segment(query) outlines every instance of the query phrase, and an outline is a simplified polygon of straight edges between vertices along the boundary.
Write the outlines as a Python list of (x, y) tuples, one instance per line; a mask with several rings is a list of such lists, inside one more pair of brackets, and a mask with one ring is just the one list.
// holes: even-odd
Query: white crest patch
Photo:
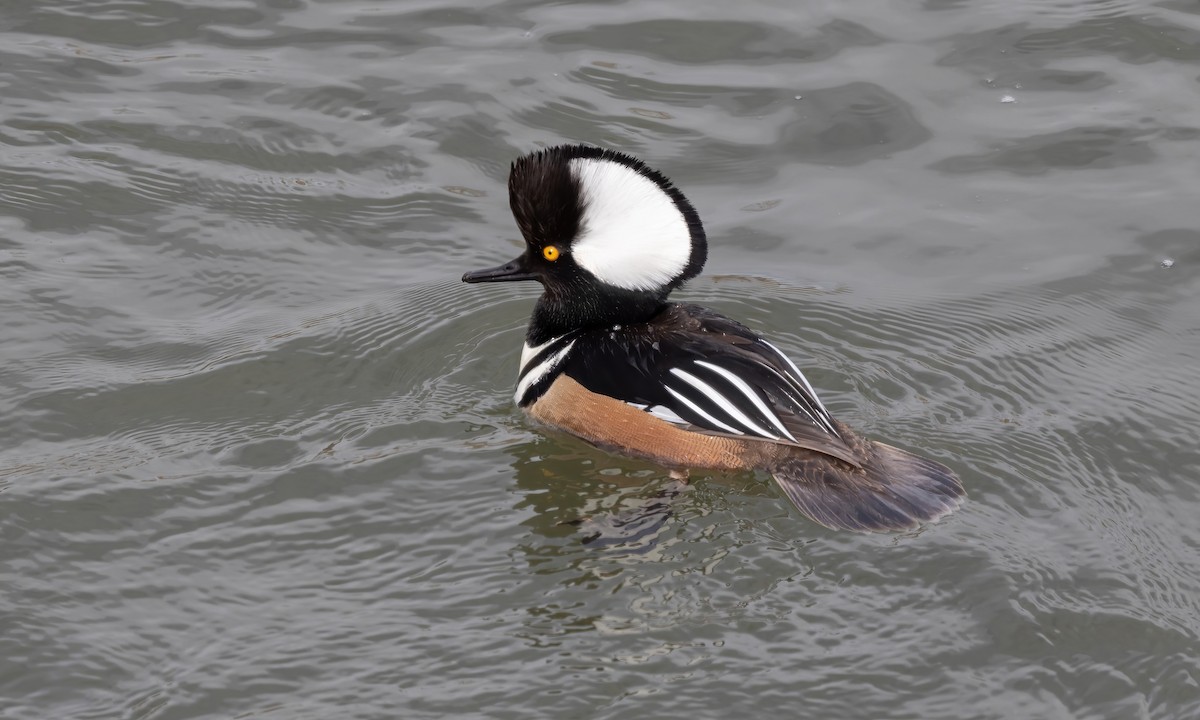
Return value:
[(669, 195), (653, 181), (636, 171), (618, 162), (589, 158), (577, 158), (570, 161), (571, 170), (579, 181), (585, 207), (578, 237), (574, 240), (571, 250), (577, 263), (603, 282), (629, 290), (653, 290), (662, 287), (684, 272), (691, 254), (691, 236), (686, 219)]

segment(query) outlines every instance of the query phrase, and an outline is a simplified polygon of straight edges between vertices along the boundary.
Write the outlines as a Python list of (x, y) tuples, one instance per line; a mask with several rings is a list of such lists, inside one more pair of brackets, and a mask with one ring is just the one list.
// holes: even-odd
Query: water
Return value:
[[(1195, 200), (1200, 142), (1200, 9), (1194, 2), (930, 0), (924, 3), (536, 3), (44, 1), (8, 3), (0, 15), (0, 359), (0, 718), (485, 717), (1187, 718), (1200, 716), (1200, 401), (1200, 222)], [(798, 359), (834, 414), (866, 432), (955, 466), (969, 491), (968, 504), (943, 522), (899, 538), (833, 533), (802, 519), (761, 476), (698, 475), (681, 491), (662, 470), (535, 430), (509, 400), (532, 288), (461, 286), (461, 272), (507, 260), (519, 246), (503, 188), (509, 161), (542, 143), (601, 143), (639, 155), (671, 176), (699, 208), (712, 240), (708, 272), (679, 295), (746, 321)], [(620, 520), (657, 503), (661, 512), (623, 529)]]

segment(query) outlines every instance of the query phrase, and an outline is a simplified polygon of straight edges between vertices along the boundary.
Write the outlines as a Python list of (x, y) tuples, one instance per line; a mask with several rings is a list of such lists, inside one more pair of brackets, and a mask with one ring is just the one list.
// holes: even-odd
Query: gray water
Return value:
[[(977, 0), (698, 3), (687, 0), (588, 4), (266, 0), (7, 0), (0, 15), (0, 718), (12, 718), (1191, 718), (1200, 717), (1200, 372), (1200, 2)], [(566, 141), (597, 143), (639, 155), (677, 181), (705, 218), (711, 245), (708, 272), (678, 295), (741, 319), (796, 358), (835, 415), (864, 432), (954, 466), (970, 493), (960, 512), (919, 532), (889, 537), (830, 532), (806, 520), (760, 475), (697, 474), (681, 492), (663, 470), (534, 429), (510, 404), (519, 348), (535, 287), (460, 285), (461, 272), (506, 261), (520, 246), (503, 188), (509, 162), (524, 151)]]

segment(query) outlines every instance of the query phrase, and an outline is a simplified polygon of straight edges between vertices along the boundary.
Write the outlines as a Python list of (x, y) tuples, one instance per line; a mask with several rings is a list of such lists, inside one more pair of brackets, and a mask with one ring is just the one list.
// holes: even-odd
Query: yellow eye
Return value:
[(551, 261), (556, 261), (560, 255), (559, 249), (553, 245), (548, 245), (543, 250), (543, 255), (546, 260)]

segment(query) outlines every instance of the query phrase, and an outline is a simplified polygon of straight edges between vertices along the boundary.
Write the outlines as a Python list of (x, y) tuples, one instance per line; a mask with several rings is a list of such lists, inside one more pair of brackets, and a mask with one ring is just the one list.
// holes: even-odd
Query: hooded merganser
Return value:
[(828, 528), (867, 531), (899, 530), (937, 519), (955, 509), (965, 494), (959, 479), (944, 465), (860, 436), (830, 415), (798, 367), (773, 345), (739, 323), (698, 305), (668, 303), (668, 294), (701, 271), (707, 256), (706, 236), (694, 207), (668, 179), (631, 156), (590, 146), (566, 145), (531, 153), (513, 162), (509, 179), (510, 206), (527, 246), (522, 256), (500, 267), (465, 273), (464, 283), (536, 280), (544, 285), (527, 330), (515, 395), (516, 404), (535, 419), (600, 447), (680, 469), (767, 470), (799, 511)]

